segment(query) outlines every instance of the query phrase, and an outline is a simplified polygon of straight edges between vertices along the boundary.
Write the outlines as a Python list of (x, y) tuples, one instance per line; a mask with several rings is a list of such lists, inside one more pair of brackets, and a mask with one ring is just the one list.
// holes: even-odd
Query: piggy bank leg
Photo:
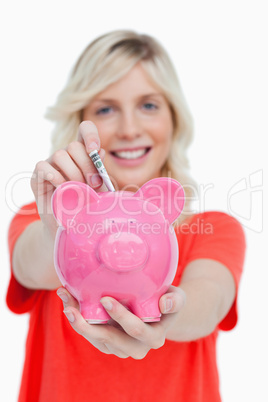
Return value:
[(161, 313), (159, 307), (158, 297), (153, 299), (151, 299), (144, 301), (140, 301), (133, 304), (132, 303), (131, 309), (133, 313), (139, 317), (142, 321), (147, 322), (155, 322), (160, 321)]
[(80, 310), (81, 314), (84, 318), (89, 324), (103, 324), (107, 323), (110, 318), (110, 317), (100, 303), (93, 303), (89, 305), (84, 303), (80, 303)]

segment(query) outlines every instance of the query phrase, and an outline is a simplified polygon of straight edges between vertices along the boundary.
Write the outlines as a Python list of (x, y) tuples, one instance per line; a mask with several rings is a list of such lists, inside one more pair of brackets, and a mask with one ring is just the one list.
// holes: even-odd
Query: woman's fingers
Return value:
[(49, 163), (59, 171), (60, 171), (62, 175), (67, 179), (65, 180), (72, 180), (81, 182), (85, 182), (85, 179), (79, 167), (72, 158), (70, 154), (65, 150), (64, 149), (60, 149), (55, 152), (54, 153), (48, 160)]
[[(165, 336), (164, 328), (160, 325), (155, 324), (155, 325), (146, 324), (139, 318), (126, 309), (123, 305), (116, 301), (116, 300), (109, 297), (105, 297), (101, 299), (101, 303), (113, 320), (117, 322), (130, 337), (149, 347), (147, 351), (152, 348), (153, 349), (157, 349), (163, 346), (165, 340)], [(143, 354), (144, 350), (140, 350), (141, 354)]]
[[(103, 183), (102, 178), (98, 174), (95, 167), (90, 158), (89, 155), (93, 150), (98, 150), (100, 158), (104, 161), (105, 153), (104, 149), (100, 148), (100, 139), (97, 128), (93, 122), (89, 121), (83, 121), (79, 126), (77, 139), (78, 137), (78, 142), (84, 145), (86, 155), (83, 157), (86, 165), (86, 157), (89, 162), (93, 168), (87, 171), (86, 179), (89, 185), (95, 189), (99, 189), (99, 191), (107, 191), (106, 187)], [(86, 171), (85, 170), (82, 166), (82, 171)]]
[(108, 324), (88, 324), (84, 319), (78, 310), (72, 307), (65, 307), (64, 312), (74, 330), (90, 342), (91, 344), (104, 353), (108, 354), (112, 354), (121, 358), (131, 357), (135, 359), (140, 359), (146, 356), (146, 355), (151, 348), (147, 345), (140, 342), (136, 339), (129, 336), (128, 334), (113, 326)]
[(104, 346), (106, 347), (107, 352), (105, 353), (110, 354), (116, 355), (116, 356), (124, 359), (130, 357), (130, 355), (126, 353), (125, 352), (120, 346), (114, 346), (114, 345), (110, 343), (106, 343)]
[(87, 183), (93, 188), (103, 191), (107, 190), (102, 180), (88, 154), (94, 149), (98, 149), (101, 159), (104, 160), (105, 155), (105, 151), (100, 148), (100, 140), (96, 126), (91, 121), (85, 121), (80, 124), (78, 132), (78, 140), (72, 142), (64, 149), (60, 149), (56, 151), (45, 161), (37, 162), (31, 183), (34, 193), (42, 195), (54, 190), (53, 189), (67, 180), (70, 180)]
[(52, 188), (56, 187), (66, 181), (65, 180), (65, 179), (61, 173), (47, 161), (39, 161), (36, 165), (35, 169), (32, 176), (31, 182), (31, 186), (35, 195), (38, 193), (43, 193), (44, 189), (42, 185), (45, 181), (47, 185), (49, 182)]
[[(184, 304), (184, 294), (181, 289), (174, 287), (170, 287), (169, 292), (162, 296), (160, 301), (160, 305), (164, 314), (159, 322), (147, 324), (127, 309), (121, 303), (110, 297), (102, 297), (101, 303), (110, 316), (112, 323), (116, 323), (116, 325), (106, 324), (88, 324), (79, 311), (78, 303), (69, 293), (65, 288), (59, 288), (57, 292), (64, 302), (64, 312), (74, 330), (86, 339), (101, 352), (108, 354), (112, 354), (121, 358), (131, 357), (135, 359), (141, 359), (145, 357), (150, 349), (158, 349), (164, 345), (166, 334), (170, 326), (174, 324), (174, 316), (176, 319), (176, 315), (169, 312), (178, 313)], [(172, 308), (166, 311), (166, 302), (171, 299), (172, 301)], [(64, 298), (67, 296), (68, 300)]]
[(97, 128), (93, 122), (89, 121), (84, 121), (79, 125), (78, 136), (78, 141), (79, 141), (85, 144), (86, 151), (89, 155), (90, 151), (97, 150), (99, 151), (100, 147), (100, 140)]
[(186, 296), (184, 291), (181, 288), (172, 286), (168, 289), (170, 290), (162, 296), (159, 301), (159, 305), (161, 313), (164, 314), (176, 313), (179, 312), (184, 305), (186, 300)]
[(126, 333), (132, 337), (141, 341), (144, 341), (144, 324), (142, 320), (127, 310), (122, 304), (118, 302), (114, 299), (109, 297), (103, 297), (100, 301), (103, 306), (112, 319), (118, 323), (123, 329)]
[[(89, 153), (94, 149), (98, 149), (100, 157), (103, 161), (105, 156), (105, 151), (100, 148), (100, 140), (96, 126), (92, 122), (86, 121), (80, 124), (78, 132), (78, 139), (69, 143), (65, 149), (57, 150), (47, 161), (55, 170), (60, 172), (65, 179), (87, 183), (94, 189), (99, 189), (103, 185), (103, 181), (90, 158)], [(106, 191), (104, 187), (102, 191)]]
[(117, 329), (111, 326), (103, 324), (89, 324), (83, 317), (79, 311), (75, 306), (66, 305), (64, 309), (64, 313), (69, 321), (74, 330), (85, 338), (91, 343), (95, 345), (97, 344), (101, 344), (107, 353), (108, 349), (105, 345), (108, 343), (111, 343), (113, 330), (118, 331)]
[[(70, 156), (76, 165), (80, 170), (83, 176), (84, 181), (90, 185), (93, 189), (99, 188), (103, 184), (103, 180), (99, 175), (94, 165), (86, 151), (85, 147), (82, 143), (78, 141), (73, 141), (66, 147), (66, 151)], [(100, 157), (103, 162), (105, 155), (105, 151), (101, 148), (99, 152)]]
[(77, 309), (79, 308), (79, 304), (77, 300), (68, 292), (66, 288), (62, 287), (61, 287), (57, 289), (57, 294), (62, 301), (64, 306), (64, 309), (68, 307), (73, 307)]

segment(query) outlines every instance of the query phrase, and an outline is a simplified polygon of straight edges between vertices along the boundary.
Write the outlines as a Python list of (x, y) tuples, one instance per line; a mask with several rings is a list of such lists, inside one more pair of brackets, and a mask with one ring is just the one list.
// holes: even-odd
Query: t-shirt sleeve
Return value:
[(218, 325), (219, 329), (227, 331), (235, 327), (238, 318), (237, 307), (237, 298), (239, 285), (243, 269), (246, 245), (245, 235), (242, 226), (234, 217), (222, 212), (208, 212), (200, 215), (192, 223), (197, 229), (193, 245), (188, 253), (186, 265), (190, 262), (196, 259), (204, 258), (212, 259), (221, 263), (229, 269), (233, 276), (236, 287), (236, 294), (234, 302), (228, 313)]
[(9, 227), (8, 236), (8, 243), (10, 259), (10, 264), (11, 274), (6, 297), (7, 307), (13, 312), (18, 314), (22, 314), (30, 311), (35, 302), (37, 296), (39, 291), (37, 290), (28, 289), (19, 283), (13, 274), (12, 261), (13, 250), (17, 240), (29, 224), (39, 219), (40, 219), (35, 202), (21, 208), (12, 220)]

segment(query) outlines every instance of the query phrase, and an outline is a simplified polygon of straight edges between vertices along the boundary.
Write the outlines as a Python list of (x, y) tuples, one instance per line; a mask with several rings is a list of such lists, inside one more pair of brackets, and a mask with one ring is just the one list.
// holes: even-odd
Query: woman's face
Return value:
[(90, 104), (84, 109), (83, 120), (92, 120), (97, 127), (101, 142), (101, 146), (106, 152), (104, 164), (113, 182), (118, 188), (133, 191), (151, 179), (160, 176), (160, 171), (166, 160), (170, 151), (173, 128), (171, 111), (167, 101), (156, 86), (151, 83), (141, 65), (137, 64), (133, 69), (121, 79), (108, 87), (94, 98)]

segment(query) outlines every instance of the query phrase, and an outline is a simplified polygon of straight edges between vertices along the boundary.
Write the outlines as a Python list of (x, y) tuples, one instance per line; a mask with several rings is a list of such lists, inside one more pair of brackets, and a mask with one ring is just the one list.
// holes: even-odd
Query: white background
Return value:
[[(189, 151), (193, 176), (200, 184), (200, 200), (195, 203), (197, 210), (217, 209), (230, 213), (240, 220), (245, 229), (248, 245), (244, 272), (239, 297), (240, 322), (232, 332), (220, 334), (218, 353), (222, 397), (224, 402), (251, 401), (268, 402), (267, 378), (268, 341), (267, 308), (267, 221), (263, 207), (267, 202), (264, 190), (264, 183), (267, 178), (266, 138), (268, 134), (267, 110), (268, 102), (267, 58), (268, 32), (266, 1), (211, 0), (199, 1), (139, 1), (131, 2), (123, 0), (83, 1), (9, 1), (0, 11), (1, 69), (0, 79), (1, 89), (1, 236), (0, 305), (1, 323), (0, 361), (1, 401), (16, 402), (22, 368), (28, 316), (16, 316), (5, 307), (5, 295), (9, 277), (9, 269), (6, 237), (8, 225), (16, 208), (11, 206), (10, 193), (14, 178), (29, 177), (37, 161), (48, 157), (50, 146), (50, 136), (52, 125), (43, 118), (46, 108), (54, 103), (57, 95), (64, 85), (73, 64), (86, 45), (98, 35), (114, 29), (127, 28), (150, 34), (158, 38), (167, 49), (176, 67), (187, 99), (195, 119), (195, 140)], [(22, 179), (13, 188), (13, 200), (18, 207), (32, 200), (28, 179)], [(7, 203), (3, 198), (7, 185)]]

